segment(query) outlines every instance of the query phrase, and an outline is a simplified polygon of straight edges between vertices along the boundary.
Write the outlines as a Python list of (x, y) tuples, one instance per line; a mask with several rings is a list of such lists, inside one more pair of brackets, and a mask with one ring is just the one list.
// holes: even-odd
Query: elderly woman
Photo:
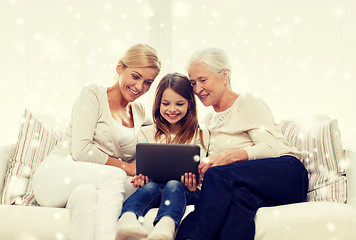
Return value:
[(195, 93), (205, 106), (212, 106), (214, 110), (208, 116), (205, 123), (211, 134), (211, 141), (209, 149), (209, 157), (199, 165), (199, 170), (204, 179), (200, 198), (193, 211), (183, 221), (175, 239), (214, 240), (220, 239), (227, 240), (254, 240), (255, 226), (254, 220), (257, 210), (261, 207), (280, 205), (305, 201), (308, 187), (308, 174), (300, 159), (300, 154), (283, 140), (281, 132), (277, 125), (275, 124), (270, 110), (262, 100), (251, 95), (241, 95), (231, 90), (230, 83), (230, 65), (225, 52), (219, 49), (207, 49), (194, 53), (188, 65), (189, 77)]

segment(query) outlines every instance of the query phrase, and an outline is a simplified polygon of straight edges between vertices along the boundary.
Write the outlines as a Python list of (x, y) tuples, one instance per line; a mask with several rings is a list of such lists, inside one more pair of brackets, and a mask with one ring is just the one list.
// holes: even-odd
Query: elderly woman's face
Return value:
[(189, 68), (188, 73), (190, 81), (193, 87), (194, 92), (205, 106), (210, 106), (219, 105), (220, 100), (224, 92), (225, 87), (224, 82), (221, 76), (213, 72), (206, 66), (202, 64), (198, 63), (193, 63)]

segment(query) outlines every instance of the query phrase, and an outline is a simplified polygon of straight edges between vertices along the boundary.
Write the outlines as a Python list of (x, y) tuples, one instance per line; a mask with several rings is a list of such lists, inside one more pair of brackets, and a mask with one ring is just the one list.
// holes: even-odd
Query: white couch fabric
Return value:
[[(349, 204), (330, 202), (307, 202), (303, 203), (266, 208), (261, 208), (258, 212), (255, 220), (256, 224), (256, 240), (274, 240), (279, 239), (298, 240), (303, 239), (322, 240), (331, 239), (356, 240), (356, 206), (350, 206)], [(62, 208), (50, 208), (27, 206), (5, 205), (0, 205), (0, 219), (1, 225), (0, 236), (0, 240), (49, 240), (53, 239), (58, 240), (64, 240), (69, 239), (70, 219), (70, 213), (68, 209)], [(8, 163), (14, 151), (15, 143), (8, 145), (0, 146), (0, 194), (3, 189), (3, 185)], [(352, 168), (356, 161), (356, 153), (348, 151), (346, 154), (348, 162), (348, 202), (352, 204), (356, 202), (354, 196), (356, 184), (353, 183)], [(158, 209), (151, 209), (145, 217), (142, 225), (149, 231), (153, 228), (152, 222), (156, 215)], [(127, 184), (127, 193), (126, 198), (135, 190), (130, 184)], [(188, 206), (186, 214), (193, 210), (193, 206)]]
[(0, 205), (0, 221), (1, 223), (0, 238), (2, 240), (63, 240), (68, 239), (70, 226), (70, 214), (68, 209), (62, 208), (49, 208), (29, 206), (5, 205)]

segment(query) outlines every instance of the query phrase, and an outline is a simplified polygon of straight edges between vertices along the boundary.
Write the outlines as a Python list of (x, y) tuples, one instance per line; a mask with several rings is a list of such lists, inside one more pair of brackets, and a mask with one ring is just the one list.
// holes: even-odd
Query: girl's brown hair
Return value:
[[(184, 75), (179, 73), (169, 73), (162, 78), (159, 83), (156, 90), (154, 103), (153, 106), (153, 118), (156, 128), (155, 140), (158, 141), (163, 134), (167, 143), (172, 143), (183, 144), (190, 143), (197, 134), (198, 132), (200, 137), (202, 145), (204, 148), (201, 130), (199, 128), (197, 116), (197, 109), (196, 102), (193, 90), (188, 78)], [(173, 140), (171, 139), (171, 135), (169, 131), (169, 123), (164, 119), (160, 113), (160, 108), (162, 96), (164, 91), (169, 88), (171, 89), (183, 97), (188, 101), (189, 107), (186, 114), (179, 122), (181, 127), (179, 132)]]

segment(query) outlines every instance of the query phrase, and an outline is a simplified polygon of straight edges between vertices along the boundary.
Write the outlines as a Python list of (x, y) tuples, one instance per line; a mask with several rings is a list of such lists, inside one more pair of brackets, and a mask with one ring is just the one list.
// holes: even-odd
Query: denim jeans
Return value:
[(232, 164), (210, 168), (205, 174), (200, 197), (195, 206), (195, 211), (192, 212), (182, 221), (175, 239), (214, 240), (253, 240), (255, 233), (255, 224), (254, 219), (258, 208), (263, 207), (295, 203), (305, 201), (308, 188), (308, 174), (303, 164), (296, 158), (292, 156), (283, 156), (281, 157), (237, 162)]
[(143, 216), (152, 208), (159, 207), (157, 215), (154, 221), (154, 226), (163, 216), (168, 216), (172, 218), (176, 225), (176, 229), (179, 224), (185, 212), (186, 206), (190, 204), (195, 204), (200, 194), (200, 190), (190, 191), (185, 185), (180, 182), (175, 180), (171, 180), (165, 184), (158, 184), (154, 182), (149, 182), (134, 193), (124, 202), (122, 211), (121, 215), (127, 212), (132, 212), (139, 216)]

